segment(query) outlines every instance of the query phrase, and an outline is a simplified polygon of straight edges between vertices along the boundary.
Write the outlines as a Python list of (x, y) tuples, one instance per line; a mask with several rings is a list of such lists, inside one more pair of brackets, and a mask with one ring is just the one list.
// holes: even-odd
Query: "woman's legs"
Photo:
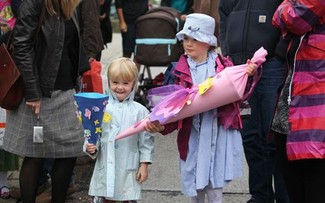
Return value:
[(66, 198), (67, 191), (76, 161), (76, 158), (56, 158), (54, 162), (51, 174), (52, 184), (52, 202), (55, 203), (64, 203)]
[(25, 157), (23, 161), (22, 166), (20, 171), (19, 180), (20, 185), (21, 195), (22, 202), (27, 203), (33, 203), (35, 202), (38, 185), (39, 180), (39, 176), (43, 167), (44, 159), (42, 158), (37, 158)]
[(277, 154), (279, 158), (280, 162), (280, 167), (282, 171), (285, 182), (288, 192), (291, 201), (295, 203), (303, 203), (304, 201), (304, 195), (302, 177), (302, 170), (299, 166), (299, 162), (289, 162), (287, 158), (286, 149), (286, 145), (287, 135), (285, 134), (274, 133), (274, 138), (276, 146)]
[(276, 144), (278, 154), (280, 158), (280, 162), (288, 192), (292, 203), (310, 203), (308, 202), (316, 203), (320, 203), (324, 202), (325, 197), (324, 190), (325, 174), (324, 176), (325, 166), (325, 159), (311, 159), (291, 161), (287, 160), (286, 149), (286, 145), (287, 135), (274, 133), (274, 136)]
[(303, 185), (304, 183), (305, 201), (303, 202), (308, 203), (310, 202), (315, 203), (323, 203), (325, 199), (324, 187), (325, 179), (325, 159), (312, 159), (308, 160), (304, 160), (302, 164), (303, 171), (304, 175), (304, 178)]

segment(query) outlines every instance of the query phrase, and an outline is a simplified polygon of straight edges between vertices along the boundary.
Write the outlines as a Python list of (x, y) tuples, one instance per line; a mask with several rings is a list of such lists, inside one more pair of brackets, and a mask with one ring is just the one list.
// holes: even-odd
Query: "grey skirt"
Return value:
[(44, 139), (43, 143), (33, 143), (33, 127), (38, 124), (36, 115), (32, 112), (31, 108), (26, 106), (24, 99), (17, 109), (9, 112), (7, 116), (7, 121), (6, 125), (3, 145), (3, 149), (7, 151), (21, 156), (45, 158), (59, 158), (78, 157), (84, 155), (82, 146), (84, 141), (82, 124), (78, 120), (76, 114), (76, 107), (73, 96), (76, 92), (74, 90), (62, 91), (58, 90), (53, 92), (51, 98), (41, 97), (41, 105), (39, 126), (43, 126)]

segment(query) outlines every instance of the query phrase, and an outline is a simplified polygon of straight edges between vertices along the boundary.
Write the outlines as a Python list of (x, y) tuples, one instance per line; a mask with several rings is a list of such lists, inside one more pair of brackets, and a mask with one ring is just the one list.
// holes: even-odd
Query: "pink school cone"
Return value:
[[(167, 100), (171, 103), (174, 101), (174, 98), (168, 98), (168, 96), (162, 100), (163, 101), (153, 108), (159, 109), (157, 111), (150, 113), (148, 117), (138, 122), (124, 131), (117, 135), (115, 139), (118, 140), (138, 133), (145, 130), (144, 126), (146, 125), (147, 121), (153, 121), (158, 120), (162, 124), (166, 124), (180, 120), (194, 115), (203, 112), (240, 100), (243, 96), (247, 82), (248, 76), (246, 73), (247, 64), (228, 67), (213, 77), (213, 83), (211, 87), (202, 95), (196, 94), (190, 103), (190, 104), (181, 105), (179, 109), (176, 114), (171, 115), (171, 109), (175, 110), (174, 106), (179, 104), (171, 104), (168, 107), (164, 101)], [(266, 59), (267, 52), (263, 47), (256, 51), (251, 61), (259, 67)], [(175, 100), (178, 95), (169, 95), (172, 96), (176, 96)], [(190, 88), (197, 88), (197, 86)], [(168, 118), (166, 121), (166, 116)]]

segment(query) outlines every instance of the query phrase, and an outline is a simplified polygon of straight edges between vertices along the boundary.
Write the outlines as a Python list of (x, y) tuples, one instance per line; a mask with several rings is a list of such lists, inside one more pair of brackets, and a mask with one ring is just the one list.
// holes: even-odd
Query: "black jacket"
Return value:
[(219, 37), (222, 53), (230, 56), (235, 64), (239, 64), (246, 63), (247, 59), (252, 57), (255, 51), (257, 51), (262, 45), (268, 52), (267, 59), (275, 56), (283, 60), (284, 60), (287, 42), (282, 39), (280, 31), (272, 26), (272, 18), (275, 11), (282, 1), (283, 0), (220, 0), (219, 3), (220, 27), (219, 31), (220, 33)]
[(136, 19), (140, 16), (144, 14), (148, 11), (148, 0), (115, 0), (115, 5), (116, 9), (122, 8), (123, 12), (124, 19), (127, 24), (131, 23), (135, 23)]
[[(44, 17), (42, 20), (40, 30), (37, 37), (36, 34), (42, 10), (43, 9), (47, 10), (43, 6), (43, 0), (31, 0), (27, 1), (23, 1), (20, 7), (18, 17), (13, 31), (14, 33), (13, 43), (14, 47), (14, 58), (17, 66), (20, 71), (24, 86), (24, 95), (26, 100), (29, 101), (37, 100), (42, 97), (40, 96), (51, 97), (60, 64), (64, 41), (65, 29), (65, 23), (62, 16), (51, 16), (45, 11)], [(79, 56), (77, 60), (79, 65), (78, 69), (80, 74), (88, 68), (86, 65), (87, 58), (84, 52), (80, 37), (79, 38)], [(76, 13), (72, 18), (79, 32), (79, 27)]]
[(81, 35), (82, 37), (85, 50), (88, 57), (96, 58), (96, 57), (104, 48), (104, 44), (102, 34), (100, 29), (99, 10), (98, 12), (99, 7), (98, 2), (93, 0), (84, 0), (80, 3), (79, 7), (80, 11), (79, 15), (80, 17), (80, 21)]

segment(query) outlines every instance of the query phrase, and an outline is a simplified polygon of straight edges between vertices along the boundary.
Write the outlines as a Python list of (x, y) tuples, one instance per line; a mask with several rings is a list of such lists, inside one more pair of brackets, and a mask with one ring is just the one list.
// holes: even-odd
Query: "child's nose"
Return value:
[(117, 86), (118, 89), (122, 89), (123, 87), (123, 85), (119, 84)]
[(186, 43), (187, 46), (192, 46), (192, 40), (187, 40)]

